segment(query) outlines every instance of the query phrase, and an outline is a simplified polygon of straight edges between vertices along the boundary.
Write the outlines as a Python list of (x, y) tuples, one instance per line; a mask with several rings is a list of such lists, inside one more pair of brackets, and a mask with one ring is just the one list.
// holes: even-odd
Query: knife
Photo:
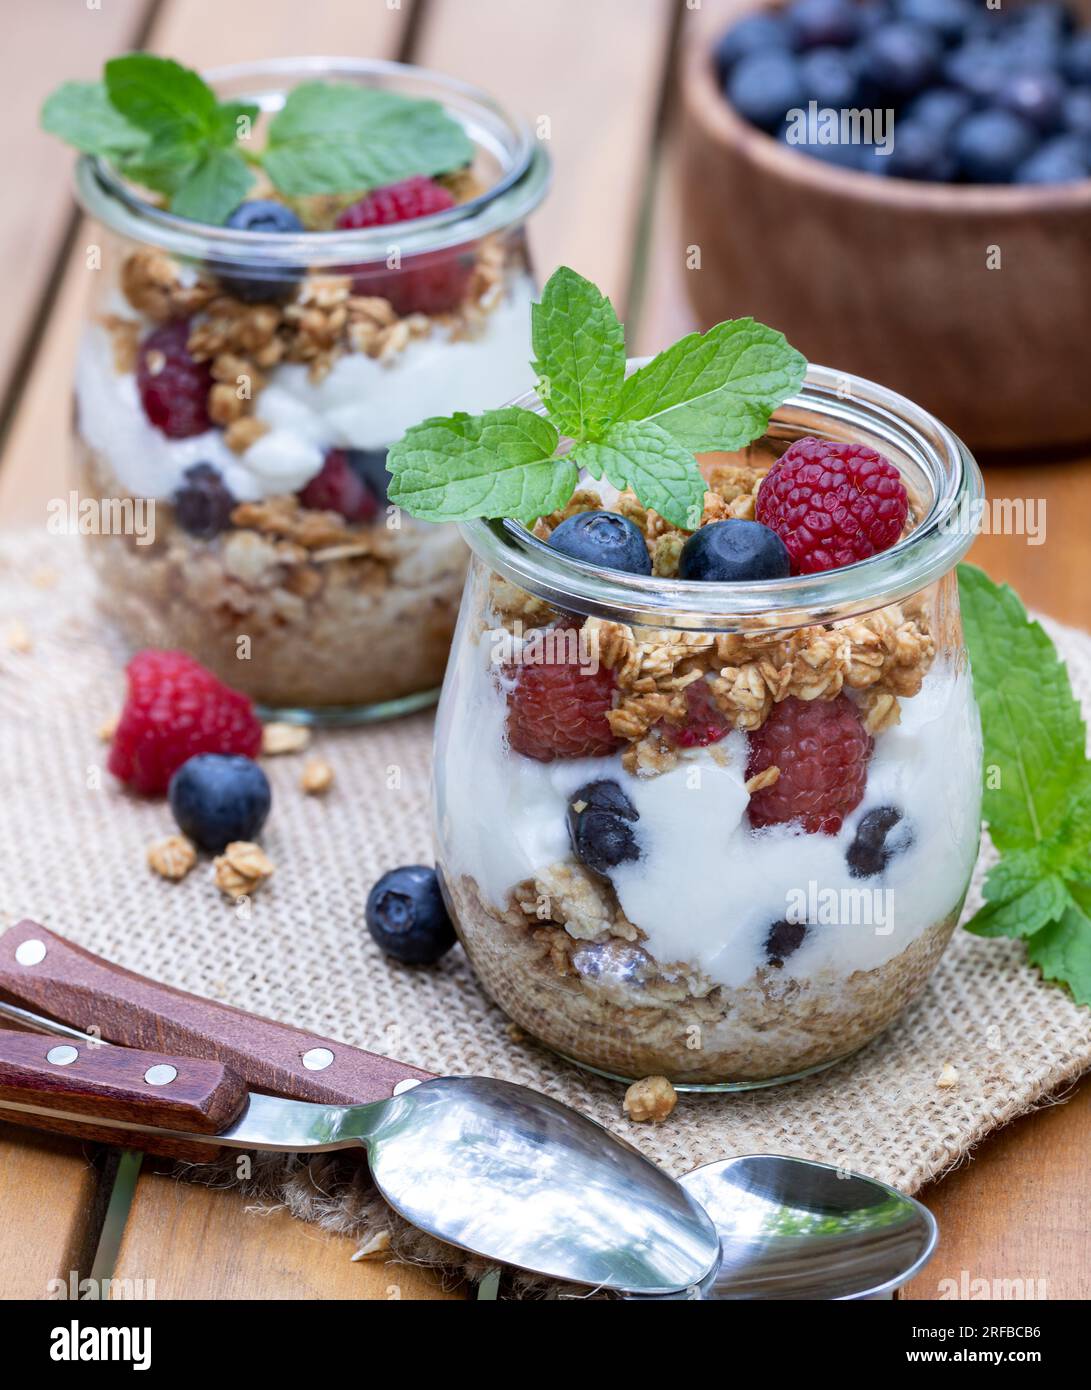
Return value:
[(578, 1112), (525, 1087), (482, 1077), (444, 1077), (422, 1082), (410, 1080), (390, 1098), (358, 1106), (303, 1102), (251, 1093), (237, 1075), (221, 1062), (107, 1046), (96, 1046), (35, 1034), (0, 1029), (0, 1115), (15, 1122), (116, 1143), (137, 1142), (146, 1152), (170, 1154), (206, 1146), (307, 1153), (365, 1147), (375, 1185), (392, 1208), (421, 1230), (491, 1261), (508, 1264), (559, 1280), (625, 1292), (671, 1293), (699, 1284), (719, 1261), (719, 1237), (706, 1212), (683, 1188), (636, 1150)]

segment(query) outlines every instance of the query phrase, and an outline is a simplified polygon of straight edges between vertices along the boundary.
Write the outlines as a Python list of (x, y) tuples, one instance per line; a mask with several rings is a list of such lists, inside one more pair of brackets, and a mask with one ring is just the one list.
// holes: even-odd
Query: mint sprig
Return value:
[(136, 52), (107, 62), (103, 83), (66, 83), (45, 100), (41, 115), (42, 127), (84, 152), (106, 158), (127, 177), (167, 196), (173, 213), (211, 224), (221, 224), (246, 196), (254, 181), (252, 166), (259, 167), (286, 198), (331, 193), (359, 193), (415, 175), (433, 176), (461, 167), (473, 158), (473, 145), (460, 124), (446, 115), (438, 103), (348, 84), (306, 83), (295, 89), (269, 125), (268, 142), (262, 151), (248, 141), (260, 108), (240, 101), (220, 102), (198, 73), (168, 58)]
[(982, 570), (964, 563), (959, 570), (960, 601), (976, 696), (982, 720), (986, 772), (982, 811), (1001, 860), (986, 873), (983, 906), (966, 927), (978, 936), (1023, 938), (1029, 958), (1047, 979), (1066, 983), (1078, 1003), (1091, 1005), (1091, 765), (1086, 756), (1086, 727), (1066, 670), (1044, 628), (1029, 620), (1024, 606), (1010, 586), (994, 584)]
[[(737, 449), (764, 432), (773, 409), (801, 386), (807, 363), (780, 333), (747, 319), (719, 324), (704, 335), (690, 334), (626, 379), (625, 333), (608, 298), (572, 269), (563, 266), (552, 274), (532, 312), (532, 344), (540, 396), (555, 440), (548, 456), (534, 459), (533, 484), (521, 494), (519, 512), (502, 506), (505, 489), (487, 487), (481, 469), (489, 465), (499, 475), (528, 465), (520, 459), (522, 443), (511, 431), (517, 416), (545, 423), (535, 412), (514, 407), (476, 417), (457, 415), (448, 422), (430, 420), (410, 429), (388, 452), (391, 500), (428, 521), (510, 517), (527, 522), (565, 505), (577, 485), (579, 468), (619, 489), (630, 488), (644, 506), (654, 509), (672, 525), (692, 531), (699, 523), (707, 487), (693, 453)], [(463, 441), (472, 421), (495, 442), (490, 455), (475, 451), (475, 473), (466, 477)], [(506, 429), (498, 434), (488, 427), (502, 413)], [(445, 436), (436, 434), (438, 424), (459, 424)], [(560, 434), (572, 443), (559, 451)]]

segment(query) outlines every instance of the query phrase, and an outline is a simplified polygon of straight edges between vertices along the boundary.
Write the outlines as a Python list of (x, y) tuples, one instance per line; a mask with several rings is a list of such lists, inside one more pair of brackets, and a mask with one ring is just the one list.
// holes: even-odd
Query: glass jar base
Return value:
[(256, 711), (261, 720), (332, 729), (355, 727), (392, 720), (433, 706), (438, 699), (439, 689), (433, 688), (390, 700), (371, 704), (304, 707), (278, 707), (255, 702)]
[[(763, 1089), (803, 1079), (825, 1071), (854, 1056), (858, 1048), (833, 1058), (795, 1072), (760, 1080), (713, 1082), (671, 1082), (676, 1092), (700, 1094), (720, 1094), (739, 1093)], [(583, 1070), (606, 1079), (628, 1086), (645, 1078), (641, 1077), (629, 1077), (594, 1066), (553, 1048), (562, 1058)]]

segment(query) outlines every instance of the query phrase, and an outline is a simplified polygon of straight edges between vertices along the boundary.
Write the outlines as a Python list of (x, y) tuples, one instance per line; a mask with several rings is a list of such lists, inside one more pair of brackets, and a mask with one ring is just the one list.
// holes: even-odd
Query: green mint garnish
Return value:
[(1086, 756), (1086, 728), (1064, 664), (1041, 625), (1029, 620), (1024, 606), (1010, 587), (993, 583), (979, 568), (963, 564), (959, 570), (960, 602), (984, 736), (985, 780), (983, 814), (1001, 858), (986, 874), (983, 907), (966, 926), (975, 935), (1024, 938), (1029, 959), (1046, 978), (1067, 984), (1078, 1004), (1091, 1004), (1091, 765)]
[(391, 184), (414, 175), (434, 176), (461, 167), (473, 159), (473, 146), (461, 125), (449, 118), (437, 102), (410, 99), (388, 91), (316, 82), (296, 87), (271, 123), (262, 163), (269, 178), (288, 196), (345, 193)]
[[(575, 489), (580, 468), (620, 489), (628, 488), (672, 525), (692, 531), (700, 521), (706, 486), (693, 453), (738, 449), (764, 432), (773, 409), (801, 386), (807, 363), (780, 333), (747, 319), (719, 324), (704, 335), (690, 334), (625, 380), (625, 333), (608, 298), (573, 270), (562, 266), (550, 277), (532, 314), (533, 364), (553, 440), (551, 446), (536, 412), (513, 407), (479, 416), (426, 421), (410, 430), (389, 450), (390, 498), (413, 514), (431, 521), (510, 517), (528, 523), (565, 505)], [(468, 474), (465, 440), (475, 433), (490, 440), (489, 450), (475, 449), (473, 474)], [(506, 505), (517, 476), (524, 482), (517, 510)], [(532, 461), (526, 457), (526, 437), (533, 437), (539, 450)], [(564, 454), (557, 453), (561, 433), (573, 442)], [(488, 471), (508, 480), (489, 487)]]
[(569, 460), (555, 457), (560, 435), (554, 425), (533, 412), (515, 407), (505, 407), (476, 416), (460, 413), (448, 418), (432, 418), (411, 429), (401, 443), (413, 437), (412, 447), (400, 453), (396, 470), (387, 460), (394, 477), (389, 497), (414, 515), (434, 520), (461, 520), (472, 516), (511, 517), (528, 523), (565, 505), (576, 487), (578, 472)]
[(249, 139), (260, 109), (242, 102), (220, 102), (199, 74), (169, 59), (136, 52), (107, 62), (104, 83), (66, 83), (47, 99), (41, 113), (42, 127), (84, 152), (105, 157), (126, 177), (167, 196), (172, 212), (206, 223), (221, 224), (246, 196), (255, 179), (250, 166), (259, 166), (285, 197), (332, 193), (359, 193), (415, 175), (433, 176), (461, 167), (473, 158), (473, 146), (462, 127), (436, 103), (346, 84), (306, 83), (293, 91), (270, 125), (264, 151)]

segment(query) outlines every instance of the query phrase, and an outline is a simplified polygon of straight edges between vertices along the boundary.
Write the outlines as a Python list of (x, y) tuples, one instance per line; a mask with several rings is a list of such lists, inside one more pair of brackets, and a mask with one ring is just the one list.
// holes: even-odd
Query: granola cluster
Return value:
[[(488, 237), (479, 244), (466, 299), (456, 312), (431, 317), (419, 312), (400, 317), (385, 297), (354, 294), (351, 275), (306, 274), (292, 298), (284, 303), (246, 303), (222, 292), (215, 283), (202, 279), (188, 285), (173, 262), (158, 250), (143, 248), (130, 252), (121, 269), (121, 289), (131, 308), (157, 322), (193, 317), (187, 347), (194, 359), (209, 362), (213, 380), (208, 399), (209, 418), (224, 428), (227, 445), (240, 453), (249, 447), (267, 428), (252, 415), (254, 402), (265, 384), (265, 372), (282, 362), (305, 364), (313, 381), (319, 381), (345, 352), (355, 352), (383, 362), (392, 360), (414, 341), (442, 327), (453, 340), (475, 336), (502, 296), (505, 250), (498, 240)], [(112, 337), (115, 361), (119, 371), (133, 370), (141, 328), (137, 322), (111, 313), (102, 320)]]
[[(900, 722), (899, 700), (917, 694), (936, 653), (924, 606), (911, 600), (907, 605), (890, 605), (860, 619), (834, 624), (814, 624), (791, 631), (711, 633), (625, 625), (592, 617), (583, 622), (580, 649), (595, 652), (601, 664), (615, 672), (618, 697), (607, 717), (615, 736), (630, 743), (622, 759), (627, 771), (651, 775), (671, 768), (677, 753), (662, 736), (664, 726), (684, 724), (688, 715), (687, 687), (704, 680), (718, 710), (735, 730), (752, 731), (764, 725), (775, 705), (788, 698), (833, 700), (846, 690), (854, 693), (867, 729), (873, 735)], [(706, 466), (708, 486), (701, 525), (732, 517), (753, 519), (757, 491), (774, 458), (768, 445), (759, 443), (740, 456)], [(656, 575), (676, 575), (679, 553), (690, 533), (670, 527), (656, 512), (642, 507), (631, 493), (621, 493), (615, 507), (643, 532)], [(490, 603), (500, 622), (543, 626), (558, 616), (547, 604), (497, 576), (491, 582)], [(578, 490), (564, 509), (537, 523), (535, 534), (546, 541), (562, 519), (603, 506), (601, 496), (590, 490)]]

